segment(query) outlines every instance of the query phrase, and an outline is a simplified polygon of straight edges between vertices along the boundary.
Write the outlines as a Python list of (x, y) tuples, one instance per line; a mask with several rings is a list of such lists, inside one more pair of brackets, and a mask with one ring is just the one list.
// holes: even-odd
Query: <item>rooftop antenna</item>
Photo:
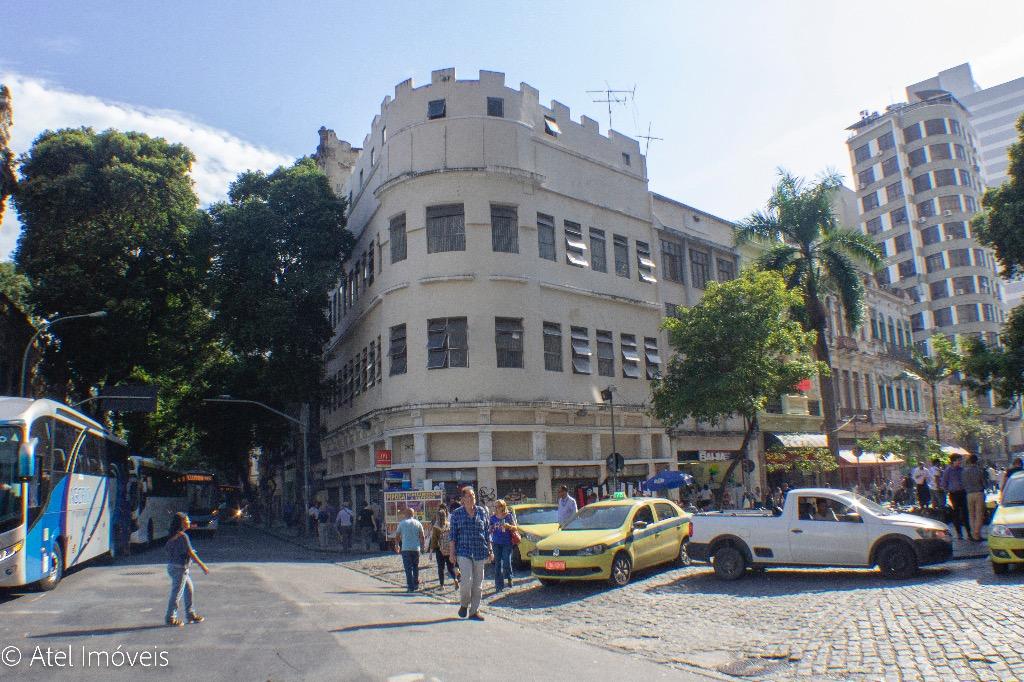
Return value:
[(637, 138), (646, 140), (644, 155), (645, 157), (648, 156), (650, 142), (653, 140), (658, 141), (662, 141), (665, 139), (659, 137), (651, 136), (651, 128), (652, 124), (649, 122), (647, 133), (647, 135), (637, 135)]
[(604, 99), (591, 99), (596, 103), (607, 103), (608, 111), (608, 130), (612, 129), (612, 103), (626, 104), (635, 94), (635, 87), (631, 90), (625, 90), (611, 89), (606, 81), (606, 88), (602, 90), (591, 90), (585, 91), (589, 94), (597, 94), (604, 95)]

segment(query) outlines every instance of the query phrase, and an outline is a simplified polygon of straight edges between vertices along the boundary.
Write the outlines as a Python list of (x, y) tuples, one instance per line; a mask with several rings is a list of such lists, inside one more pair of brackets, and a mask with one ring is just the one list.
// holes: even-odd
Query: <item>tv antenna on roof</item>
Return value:
[(651, 130), (652, 124), (649, 122), (647, 133), (647, 135), (636, 135), (637, 138), (646, 140), (644, 155), (645, 157), (648, 156), (650, 142), (653, 140), (658, 141), (662, 141), (665, 139), (659, 137), (651, 136)]
[(607, 103), (608, 109), (608, 130), (612, 130), (612, 103), (625, 104), (635, 97), (635, 92), (636, 86), (631, 90), (627, 90), (611, 89), (606, 81), (606, 88), (602, 90), (591, 90), (585, 91), (589, 94), (597, 94), (604, 95), (604, 99), (591, 99), (596, 103)]

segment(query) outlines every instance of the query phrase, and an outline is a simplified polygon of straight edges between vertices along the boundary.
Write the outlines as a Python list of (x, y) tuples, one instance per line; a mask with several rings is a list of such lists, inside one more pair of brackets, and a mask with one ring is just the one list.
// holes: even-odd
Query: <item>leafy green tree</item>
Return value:
[[(208, 382), (213, 391), (251, 398), (279, 407), (295, 403), (311, 403), (310, 415), (317, 415), (316, 402), (321, 386), (324, 346), (330, 338), (327, 293), (341, 275), (341, 264), (350, 254), (354, 239), (345, 228), (345, 203), (334, 195), (325, 176), (311, 159), (306, 158), (268, 174), (249, 171), (240, 175), (230, 188), (228, 201), (212, 205), (203, 232), (211, 263), (209, 279), (213, 301), (214, 331), (229, 359)], [(264, 425), (275, 420), (262, 413), (231, 406), (215, 413), (249, 425), (232, 432), (245, 438), (232, 447), (249, 447), (261, 433), (268, 437), (288, 433), (276, 423), (264, 430)], [(220, 435), (207, 427), (203, 442), (224, 444)]]
[(33, 284), (29, 298), (37, 315), (45, 318), (106, 310), (106, 319), (70, 322), (56, 330), (60, 342), (47, 354), (52, 366), (67, 368), (75, 395), (84, 396), (92, 389), (126, 380), (140, 370), (153, 377), (188, 366), (196, 355), (194, 341), (208, 322), (203, 303), (203, 274), (205, 265), (192, 240), (199, 215), (189, 173), (194, 157), (186, 147), (139, 133), (110, 130), (99, 133), (87, 128), (43, 132), (20, 162), (20, 179), (14, 198), (23, 227), (14, 260)]
[(1017, 405), (1024, 394), (1024, 306), (1019, 306), (1012, 311), (1001, 334), (1002, 346), (990, 346), (980, 340), (974, 339), (968, 340), (964, 359), (965, 383), (974, 390), (979, 391), (992, 389), (996, 391), (998, 404), (1007, 408)]
[(13, 117), (10, 90), (0, 83), (0, 218), (2, 218), (8, 196), (13, 194), (16, 188), (16, 178), (14, 172), (14, 155), (9, 145), (11, 137), (11, 130), (13, 123)]
[(1024, 114), (1015, 124), (1019, 134), (1019, 140), (1008, 148), (1009, 163), (1007, 172), (1010, 179), (1001, 186), (987, 189), (982, 200), (983, 211), (972, 221), (972, 230), (981, 242), (995, 249), (1002, 266), (1002, 275), (1008, 279), (1024, 274)]
[[(791, 317), (792, 307), (800, 303), (800, 293), (788, 290), (781, 274), (747, 269), (737, 279), (722, 283), (710, 283), (701, 302), (692, 308), (679, 310), (678, 317), (666, 319), (664, 325), (674, 352), (663, 376), (653, 385), (652, 412), (663, 423), (676, 424), (689, 418), (715, 425), (735, 415), (742, 417), (746, 427), (742, 444), (736, 457), (732, 459), (722, 480), (728, 482), (737, 465), (743, 458), (757, 426), (757, 415), (771, 398), (792, 390), (798, 382), (813, 375), (829, 371), (823, 363), (814, 361), (810, 354), (816, 336)], [(716, 493), (720, 500), (723, 490), (721, 486)]]
[(920, 463), (938, 459), (943, 463), (948, 462), (948, 455), (942, 451), (939, 442), (933, 439), (925, 437), (887, 436), (883, 437), (876, 434), (867, 438), (858, 439), (856, 443), (862, 452), (896, 455), (903, 459), (906, 465), (912, 467)]
[(949, 395), (941, 401), (941, 408), (944, 422), (953, 441), (979, 455), (983, 452), (997, 449), (1001, 446), (1003, 438), (1003, 431), (995, 425), (985, 422), (982, 418), (982, 411), (973, 401), (961, 402), (957, 397)]
[(930, 338), (931, 354), (925, 354), (916, 348), (912, 352), (910, 369), (902, 373), (901, 378), (906, 378), (922, 381), (928, 385), (931, 391), (933, 424), (935, 429), (935, 439), (941, 443), (941, 414), (939, 408), (939, 387), (942, 382), (963, 366), (963, 357), (953, 342), (943, 335), (937, 334)]
[[(834, 294), (842, 304), (847, 322), (852, 329), (857, 329), (862, 322), (864, 293), (863, 272), (877, 270), (884, 262), (880, 250), (868, 235), (841, 226), (833, 208), (834, 194), (841, 185), (841, 177), (835, 173), (826, 175), (811, 185), (780, 169), (780, 177), (765, 210), (756, 212), (740, 223), (737, 242), (757, 241), (767, 249), (756, 263), (763, 269), (784, 273), (787, 287), (800, 293), (801, 320), (805, 329), (816, 332), (813, 355), (829, 369), (831, 362), (827, 339), (828, 313), (825, 304), (826, 295)], [(830, 372), (822, 372), (820, 382), (825, 429), (830, 448), (834, 453), (837, 445), (833, 436), (837, 428), (836, 394)]]
[(28, 295), (31, 285), (27, 277), (18, 271), (13, 262), (5, 261), (0, 263), (0, 291), (15, 303), (25, 314), (30, 314), (31, 310), (28, 300)]

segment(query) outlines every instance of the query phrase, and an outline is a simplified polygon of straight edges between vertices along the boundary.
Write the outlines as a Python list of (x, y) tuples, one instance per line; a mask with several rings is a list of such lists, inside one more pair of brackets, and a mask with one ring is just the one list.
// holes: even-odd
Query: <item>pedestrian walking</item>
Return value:
[(335, 525), (338, 533), (342, 548), (346, 552), (351, 550), (352, 542), (353, 520), (354, 522), (353, 514), (347, 503), (348, 502), (342, 501), (337, 515), (335, 521)]
[(311, 530), (314, 536), (318, 538), (319, 530), (320, 504), (318, 500), (314, 500), (307, 511), (307, 515), (309, 516), (311, 526)]
[(200, 623), (205, 619), (195, 612), (193, 602), (194, 592), (189, 570), (190, 564), (194, 561), (206, 574), (210, 574), (208, 568), (195, 553), (187, 533), (191, 525), (188, 516), (180, 511), (172, 519), (171, 536), (164, 547), (168, 557), (167, 572), (171, 580), (171, 585), (165, 619), (167, 625), (180, 627), (184, 625), (183, 620), (178, 618), (178, 605), (183, 599), (186, 618), (189, 623)]
[(943, 471), (939, 457), (934, 457), (929, 468), (929, 483), (932, 506), (937, 509), (945, 508), (946, 504), (946, 494), (941, 485), (941, 478)]
[(402, 520), (397, 526), (395, 538), (395, 551), (401, 554), (407, 582), (407, 592), (415, 592), (419, 587), (419, 561), (421, 552), (425, 547), (425, 532), (421, 523), (413, 515), (413, 511), (407, 507), (401, 511)]
[(706, 511), (711, 505), (713, 495), (708, 484), (704, 484), (699, 493), (699, 508)]
[(360, 541), (364, 546), (366, 551), (372, 551), (373, 542), (378, 532), (377, 520), (370, 503), (366, 502), (358, 517), (358, 527), (360, 535)]
[(969, 524), (968, 528), (970, 539), (976, 542), (982, 542), (981, 531), (985, 518), (985, 472), (979, 464), (977, 455), (972, 453), (966, 457), (967, 463), (962, 469), (961, 477), (966, 499), (966, 505)]
[(911, 474), (915, 487), (919, 507), (923, 509), (929, 506), (931, 502), (931, 491), (929, 483), (931, 471), (926, 459), (916, 466)]
[(569, 493), (568, 487), (562, 484), (559, 488), (557, 519), (559, 526), (562, 527), (575, 515), (578, 510), (577, 502)]
[(330, 504), (321, 503), (318, 513), (316, 526), (317, 530), (318, 545), (321, 549), (325, 549), (329, 544), (333, 518), (332, 510)]
[(504, 499), (499, 499), (495, 504), (495, 512), (490, 518), (490, 537), (495, 558), (495, 589), (499, 592), (505, 588), (507, 582), (508, 586), (512, 586), (513, 574), (512, 564), (513, 542), (512, 532), (517, 530), (517, 524), (515, 516), (510, 510)]
[[(963, 539), (963, 529), (967, 526), (966, 511), (966, 492), (963, 485), (962, 476), (962, 464), (960, 455), (954, 454), (950, 456), (950, 462), (943, 472), (940, 484), (942, 489), (946, 491), (951, 509), (951, 517), (950, 521), (957, 533), (959, 539)], [(970, 533), (970, 527), (967, 532)]]
[(460, 571), (463, 576), (460, 587), (460, 601), (459, 616), (481, 621), (485, 619), (479, 612), (485, 564), (493, 561), (494, 557), (489, 537), (489, 521), (487, 509), (477, 505), (475, 491), (470, 485), (462, 489), (462, 505), (452, 513), (450, 521), (450, 555), (456, 557)]
[(454, 562), (454, 558), (449, 555), (450, 548), (449, 537), (450, 532), (449, 513), (446, 507), (442, 505), (438, 510), (433, 522), (430, 542), (428, 550), (434, 554), (437, 563), (439, 587), (443, 588), (446, 573), (451, 577), (455, 587), (459, 588), (459, 577)]

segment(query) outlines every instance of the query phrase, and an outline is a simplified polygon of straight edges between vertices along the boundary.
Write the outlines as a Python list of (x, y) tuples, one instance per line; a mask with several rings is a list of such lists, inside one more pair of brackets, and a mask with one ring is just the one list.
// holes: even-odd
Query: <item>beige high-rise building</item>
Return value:
[(681, 452), (695, 452), (701, 473), (711, 477), (723, 454), (739, 448), (740, 426), (680, 425), (671, 433), (649, 415), (650, 382), (667, 362), (667, 340), (659, 328), (666, 311), (698, 301), (708, 281), (733, 278), (740, 267), (730, 222), (649, 191), (645, 159), (636, 140), (611, 131), (603, 135), (592, 118), (572, 119), (568, 108), (556, 101), (545, 107), (531, 86), (507, 87), (502, 73), (481, 71), (477, 80), (457, 80), (453, 69), (433, 71), (430, 84), (400, 83), (384, 101), (359, 149), (323, 128), (317, 157), (339, 195), (350, 200), (348, 226), (358, 239), (343, 280), (331, 296), (330, 316), (334, 329), (325, 370), (334, 390), (322, 406), (324, 475), (328, 496), (358, 503), (380, 490), (380, 473), (374, 461), (376, 451), (391, 451), (391, 469), (415, 486), (475, 482), (486, 495), (550, 498), (559, 484), (590, 489), (607, 480), (606, 456), (613, 452), (611, 410), (600, 391), (614, 385), (614, 446), (627, 460), (622, 479), (633, 484), (679, 462)]

